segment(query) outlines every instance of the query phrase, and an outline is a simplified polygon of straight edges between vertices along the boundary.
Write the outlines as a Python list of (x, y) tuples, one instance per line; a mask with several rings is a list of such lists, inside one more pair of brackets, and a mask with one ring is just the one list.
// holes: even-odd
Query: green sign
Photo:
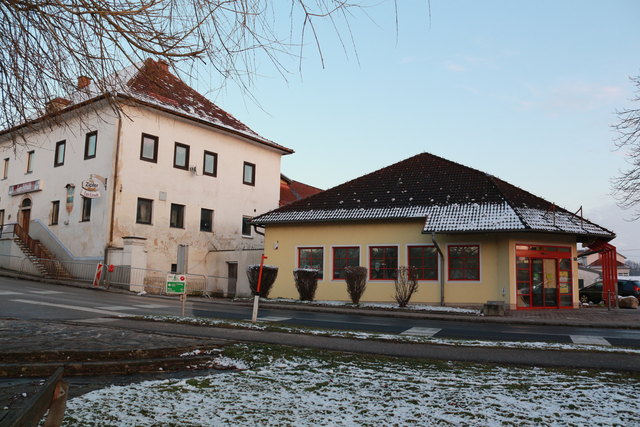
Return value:
[(184, 294), (186, 291), (186, 278), (184, 275), (176, 274), (168, 274), (166, 284), (166, 294)]

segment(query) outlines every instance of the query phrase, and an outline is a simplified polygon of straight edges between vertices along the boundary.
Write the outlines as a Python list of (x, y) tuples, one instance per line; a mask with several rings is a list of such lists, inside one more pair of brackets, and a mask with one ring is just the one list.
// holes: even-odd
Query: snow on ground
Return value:
[(237, 366), (242, 369), (193, 378), (149, 381), (125, 386), (112, 386), (69, 400), (63, 426), (258, 426), (463, 425), (499, 426), (504, 425), (572, 425), (576, 426), (619, 425), (640, 425), (639, 378), (615, 373), (490, 366), (447, 362), (435, 362), (344, 354), (303, 349), (239, 344), (225, 349), (224, 364)]
[[(437, 306), (417, 304), (410, 304), (404, 308), (400, 308), (397, 303), (360, 303), (357, 307), (362, 308), (366, 308), (390, 310), (427, 311), (445, 313), (453, 313), (469, 315), (481, 315), (480, 310), (474, 309), (468, 309), (455, 307)], [(356, 307), (352, 303), (343, 301), (325, 300), (307, 301), (303, 301), (295, 299), (281, 298), (265, 299), (261, 297), (261, 301), (269, 303), (306, 304), (306, 305), (323, 306)]]
[(640, 350), (630, 348), (596, 345), (565, 343), (541, 342), (499, 341), (452, 339), (429, 337), (414, 335), (383, 334), (358, 331), (323, 329), (318, 329), (285, 325), (281, 323), (273, 323), (261, 322), (253, 323), (249, 321), (232, 321), (220, 319), (182, 317), (176, 316), (167, 316), (147, 315), (133, 318), (145, 320), (163, 321), (202, 326), (207, 326), (261, 330), (265, 330), (281, 332), (366, 340), (370, 339), (375, 340), (406, 342), (456, 346), (498, 347), (551, 350), (562, 350), (640, 354)]

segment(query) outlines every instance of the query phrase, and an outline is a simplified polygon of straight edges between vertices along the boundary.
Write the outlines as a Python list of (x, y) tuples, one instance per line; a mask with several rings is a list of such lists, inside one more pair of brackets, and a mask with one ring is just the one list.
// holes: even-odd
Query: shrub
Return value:
[[(263, 268), (260, 291), (260, 297), (267, 298), (277, 277), (278, 267), (267, 265), (263, 265)], [(253, 296), (257, 294), (257, 287), (260, 265), (249, 265), (247, 268), (247, 275)]]
[(359, 304), (361, 298), (365, 290), (368, 270), (364, 267), (359, 266), (353, 267), (349, 266), (344, 268), (344, 278), (346, 282), (348, 293), (353, 304)]
[(398, 303), (400, 307), (406, 307), (413, 294), (417, 291), (418, 285), (416, 277), (416, 267), (408, 267), (402, 266), (398, 268), (395, 280), (395, 299)]
[(305, 301), (313, 301), (317, 288), (317, 284), (319, 271), (314, 269), (294, 269), (293, 273), (295, 281), (296, 288), (299, 294), (300, 300)]

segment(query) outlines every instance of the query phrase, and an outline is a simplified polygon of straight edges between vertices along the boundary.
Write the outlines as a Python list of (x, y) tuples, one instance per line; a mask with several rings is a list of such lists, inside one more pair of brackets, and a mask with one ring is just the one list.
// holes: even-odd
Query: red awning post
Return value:
[(618, 305), (617, 278), (617, 258), (615, 246), (605, 242), (600, 241), (588, 246), (592, 250), (600, 253), (602, 268), (603, 294), (602, 296), (609, 310), (613, 305), (616, 309)]

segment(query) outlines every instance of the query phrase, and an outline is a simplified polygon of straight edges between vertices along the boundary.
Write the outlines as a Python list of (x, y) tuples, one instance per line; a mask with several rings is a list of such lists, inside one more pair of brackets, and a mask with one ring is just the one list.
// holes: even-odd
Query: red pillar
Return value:
[(607, 307), (617, 307), (617, 259), (615, 246), (609, 244), (601, 241), (589, 246), (589, 248), (600, 253), (602, 269), (603, 291), (603, 301), (606, 301)]

